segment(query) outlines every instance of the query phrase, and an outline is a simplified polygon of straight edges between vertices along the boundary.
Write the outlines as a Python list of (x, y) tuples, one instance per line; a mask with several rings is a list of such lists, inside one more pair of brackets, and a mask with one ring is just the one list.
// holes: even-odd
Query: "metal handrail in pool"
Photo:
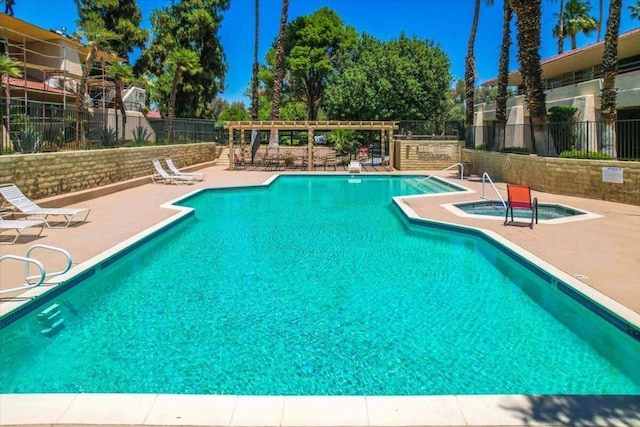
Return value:
[(495, 186), (487, 172), (484, 172), (482, 176), (482, 197), (483, 199), (487, 199), (485, 196), (485, 179), (487, 179), (491, 185), (498, 196), (504, 207), (505, 211), (507, 210), (507, 205), (503, 198), (500, 194), (496, 186)]
[[(0, 294), (18, 291), (22, 291), (40, 286), (44, 282), (47, 277), (51, 278), (66, 273), (72, 267), (72, 258), (68, 251), (57, 247), (41, 244), (37, 244), (29, 248), (24, 257), (15, 255), (7, 255), (0, 257), (0, 262), (1, 262), (7, 259), (11, 259), (24, 262), (24, 272), (25, 276), (23, 285), (18, 287), (4, 290), (0, 290)], [(61, 253), (65, 256), (67, 263), (66, 267), (62, 270), (47, 274), (45, 268), (41, 262), (31, 257), (31, 252), (35, 249), (45, 249)], [(30, 263), (35, 265), (40, 270), (39, 274), (29, 276), (30, 267)], [(30, 281), (37, 280), (34, 282)]]
[[(0, 258), (0, 262), (5, 261), (3, 260), (11, 259), (19, 261), (23, 261), (25, 264), (25, 270), (28, 271), (29, 263), (35, 264), (40, 270), (39, 280), (34, 284), (30, 284), (27, 279), (22, 286), (14, 288), (4, 290), (0, 290), (0, 294), (12, 292), (25, 290), (40, 286), (44, 282), (46, 275), (45, 269), (41, 262), (37, 260), (26, 257), (24, 257), (13, 255), (5, 255)], [(33, 276), (30, 278), (34, 278), (38, 276)]]
[[(30, 247), (27, 251), (25, 257), (30, 259), (31, 252), (35, 249), (45, 249), (60, 253), (64, 255), (67, 261), (67, 265), (64, 269), (59, 271), (46, 274), (47, 277), (52, 277), (60, 275), (66, 273), (71, 267), (73, 263), (70, 253), (64, 249), (48, 245), (41, 244), (37, 244)], [(28, 264), (25, 264), (25, 280), (26, 282), (38, 276), (28, 276), (29, 272), (28, 268)]]
[(418, 186), (424, 181), (431, 178), (436, 176), (443, 172), (444, 172), (456, 166), (460, 166), (460, 180), (463, 180), (464, 172), (464, 164), (459, 162), (458, 162), (446, 168), (428, 176), (420, 180), (417, 184)]

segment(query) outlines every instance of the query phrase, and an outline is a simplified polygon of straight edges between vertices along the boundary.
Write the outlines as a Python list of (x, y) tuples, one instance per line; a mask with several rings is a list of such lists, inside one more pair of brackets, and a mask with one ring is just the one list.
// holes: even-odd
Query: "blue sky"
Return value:
[[(383, 40), (395, 39), (403, 32), (408, 35), (430, 40), (440, 45), (451, 59), (453, 78), (464, 78), (464, 62), (473, 13), (474, 0), (290, 0), (289, 21), (297, 17), (310, 14), (323, 6), (327, 6), (337, 12), (346, 24), (353, 26), (360, 33), (365, 32)], [(250, 100), (243, 95), (250, 82), (253, 51), (254, 17), (254, 0), (231, 0), (231, 8), (226, 11), (220, 34), (229, 67), (225, 80), (227, 88), (220, 96), (230, 101), (243, 101), (248, 105)], [(501, 39), (502, 13), (502, 0), (495, 0), (492, 7), (482, 6), (475, 47), (478, 84), (496, 76)], [(70, 33), (74, 30), (77, 13), (73, 0), (16, 0), (14, 11), (16, 17), (47, 29), (58, 29), (65, 26)], [(282, 1), (278, 0), (260, 0), (260, 61), (277, 36)], [(543, 59), (556, 54), (557, 41), (550, 35), (559, 6), (559, 0), (543, 0), (542, 35), (541, 55)], [(149, 28), (148, 16), (153, 9), (169, 5), (171, 0), (137, 0), (143, 14), (143, 26)], [(628, 5), (635, 4), (635, 0), (623, 0), (621, 33), (640, 26), (640, 20), (631, 20)], [(578, 48), (595, 42), (596, 34), (591, 37), (578, 36)], [(510, 70), (517, 69), (515, 33), (511, 33), (514, 38)], [(597, 0), (592, 0), (592, 15), (597, 18)], [(570, 41), (566, 40), (565, 51), (570, 48)], [(605, 0), (605, 26), (608, 5)]]

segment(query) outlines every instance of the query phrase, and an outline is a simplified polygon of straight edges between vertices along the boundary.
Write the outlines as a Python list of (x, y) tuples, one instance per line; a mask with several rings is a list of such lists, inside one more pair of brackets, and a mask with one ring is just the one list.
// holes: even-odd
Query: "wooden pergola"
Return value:
[(306, 131), (308, 136), (308, 146), (309, 160), (306, 165), (309, 171), (313, 171), (313, 155), (314, 133), (319, 131), (345, 129), (346, 130), (362, 130), (379, 131), (381, 139), (381, 164), (384, 164), (385, 154), (385, 142), (389, 141), (389, 155), (388, 170), (393, 171), (394, 136), (394, 131), (398, 126), (398, 122), (388, 121), (230, 121), (225, 123), (224, 128), (229, 130), (229, 170), (234, 170), (234, 131), (240, 131), (240, 144), (242, 147), (245, 143), (245, 131), (275, 130), (280, 131), (289, 131), (293, 130), (302, 131)]

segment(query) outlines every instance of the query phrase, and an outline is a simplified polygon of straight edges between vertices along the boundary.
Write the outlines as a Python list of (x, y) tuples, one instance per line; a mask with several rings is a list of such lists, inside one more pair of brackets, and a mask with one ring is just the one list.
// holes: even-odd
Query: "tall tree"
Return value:
[(544, 156), (556, 156), (556, 150), (553, 142), (548, 140), (548, 135), (545, 128), (547, 123), (545, 97), (539, 54), (540, 42), (541, 14), (541, 0), (512, 0), (511, 5), (516, 15), (516, 21), (518, 48), (518, 57), (521, 67), (521, 72), (525, 88), (525, 98), (533, 128), (535, 148), (538, 154)]
[(603, 0), (599, 0), (599, 10), (597, 24), (598, 25), (597, 32), (597, 42), (600, 42), (601, 38), (602, 27), (603, 17)]
[(255, 13), (254, 36), (254, 45), (252, 75), (252, 103), (251, 120), (258, 120), (259, 104), (258, 82), (259, 66), (258, 58), (259, 42), (259, 0), (255, 0), (254, 9)]
[(199, 63), (199, 59), (197, 53), (188, 49), (181, 48), (171, 52), (167, 60), (167, 65), (171, 71), (172, 77), (169, 100), (168, 107), (168, 142), (173, 143), (173, 121), (175, 114), (174, 109), (178, 87), (181, 81), (183, 74), (193, 75), (202, 72), (202, 68)]
[(357, 39), (355, 29), (345, 25), (340, 17), (332, 10), (325, 6), (310, 15), (298, 17), (287, 26), (284, 49), (286, 58), (285, 65), (286, 70), (285, 89), (292, 98), (305, 103), (308, 114), (308, 120), (317, 120), (319, 110), (329, 75), (340, 65), (341, 57), (350, 50)]
[[(474, 7), (474, 12), (472, 21), (472, 25), (468, 42), (468, 48), (465, 62), (466, 106), (466, 126), (468, 129), (472, 127), (474, 123), (474, 101), (475, 79), (476, 74), (475, 63), (474, 48), (480, 9), (480, 0), (475, 0)], [(485, 4), (489, 5), (493, 5), (493, 0), (485, 0)]]
[(284, 62), (284, 48), (286, 27), (288, 12), (289, 0), (283, 0), (280, 21), (279, 30), (276, 43), (276, 52), (274, 76), (272, 100), (272, 105), (271, 120), (279, 120), (280, 116), (280, 109), (281, 93)]
[[(133, 78), (133, 68), (127, 64), (115, 63), (107, 66), (107, 72), (114, 80), (115, 101), (114, 108), (120, 111), (122, 119), (122, 141), (126, 140), (126, 126), (127, 120), (126, 109), (122, 97), (122, 93), (124, 89), (124, 85), (131, 81)], [(116, 117), (116, 134), (118, 134), (118, 116), (116, 112), (115, 119)]]
[(74, 0), (78, 11), (79, 18), (78, 23), (83, 23), (88, 21), (92, 21), (104, 28), (120, 35), (119, 39), (109, 42), (109, 48), (119, 56), (126, 58), (136, 47), (142, 49), (144, 48), (149, 36), (148, 30), (141, 28), (142, 16), (141, 10), (135, 0)]
[[(576, 0), (568, 0), (562, 19), (562, 34), (570, 36), (571, 40), (571, 49), (577, 49), (577, 36), (578, 32), (588, 36), (594, 30), (598, 29), (598, 21), (593, 17), (588, 14), (591, 9), (590, 1)], [(560, 23), (553, 28), (553, 35), (558, 38), (560, 34)]]
[(618, 68), (618, 37), (622, 4), (622, 0), (610, 0), (609, 11), (605, 36), (603, 57), (601, 66), (603, 77), (601, 101), (601, 120), (604, 124), (603, 141), (603, 152), (613, 158), (617, 158), (615, 125), (617, 117), (615, 79)]
[(382, 41), (363, 33), (349, 53), (341, 67), (334, 70), (329, 77), (323, 98), (323, 108), (331, 120), (412, 120), (431, 121), (434, 127), (440, 126), (449, 108), (449, 91), (452, 81), (449, 58), (441, 48), (431, 42), (414, 37), (410, 38), (403, 34), (397, 39)]
[(100, 22), (92, 21), (84, 21), (79, 28), (79, 34), (85, 41), (90, 50), (82, 68), (82, 76), (78, 87), (76, 100), (78, 116), (76, 122), (76, 138), (84, 142), (83, 122), (86, 102), (85, 98), (87, 91), (87, 81), (96, 60), (100, 51), (108, 52), (110, 45), (121, 37), (112, 31), (105, 29)]
[(635, 5), (629, 5), (628, 8), (630, 9), (631, 13), (631, 18), (640, 20), (640, 0), (637, 0)]
[(498, 83), (498, 87), (496, 99), (496, 131), (494, 143), (494, 150), (501, 151), (505, 145), (505, 134), (507, 119), (507, 113), (506, 104), (508, 96), (507, 90), (508, 84), (509, 51), (511, 43), (510, 29), (513, 12), (508, 0), (504, 0), (503, 9), (503, 19), (502, 38), (499, 62)]
[(559, 0), (560, 6), (558, 14), (554, 14), (557, 18), (557, 23), (553, 30), (553, 34), (557, 39), (557, 50), (558, 54), (562, 54), (564, 49), (564, 38), (565, 34), (564, 25), (564, 0)]
[[(0, 81), (5, 89), (5, 129), (10, 136), (10, 90), (9, 77), (21, 77), (22, 74), (18, 64), (7, 55), (0, 55)], [(4, 148), (2, 144), (0, 144), (0, 154), (2, 154)], [(4, 82), (5, 77), (8, 79)], [(2, 94), (0, 91), (0, 97)]]
[[(252, 74), (251, 93), (252, 91), (251, 116), (251, 120), (255, 121), (258, 120), (259, 112), (259, 95), (258, 91), (259, 71), (258, 53), (259, 47), (259, 0), (255, 0), (254, 7), (255, 16), (254, 35), (254, 50)], [(258, 130), (252, 130), (251, 135), (251, 162), (253, 162), (260, 145), (260, 134)]]
[(156, 77), (156, 84), (167, 85), (161, 90), (155, 92), (162, 98), (152, 100), (161, 105), (167, 105), (171, 82), (163, 80), (164, 65), (171, 51), (183, 48), (190, 49), (196, 53), (203, 71), (193, 75), (185, 74), (177, 92), (174, 112), (177, 117), (204, 117), (206, 110), (206, 103), (216, 97), (224, 89), (224, 78), (227, 68), (224, 52), (218, 34), (223, 18), (222, 12), (228, 9), (230, 0), (183, 0), (174, 2), (164, 8), (154, 10), (150, 16), (153, 38), (148, 47), (142, 53), (135, 65), (134, 69), (139, 76), (146, 72)]

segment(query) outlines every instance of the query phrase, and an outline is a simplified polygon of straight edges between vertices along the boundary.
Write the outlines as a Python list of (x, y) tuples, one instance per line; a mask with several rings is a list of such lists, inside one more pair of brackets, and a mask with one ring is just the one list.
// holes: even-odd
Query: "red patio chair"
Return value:
[[(508, 192), (507, 208), (505, 214), (505, 219), (504, 226), (508, 225), (514, 222), (513, 217), (513, 209), (531, 210), (531, 221), (529, 226), (532, 230), (534, 222), (534, 217), (536, 225), (538, 223), (537, 206), (537, 198), (531, 198), (531, 194), (530, 187), (526, 185), (519, 185), (507, 184), (507, 194)], [(510, 222), (509, 219), (509, 212), (510, 214)]]

